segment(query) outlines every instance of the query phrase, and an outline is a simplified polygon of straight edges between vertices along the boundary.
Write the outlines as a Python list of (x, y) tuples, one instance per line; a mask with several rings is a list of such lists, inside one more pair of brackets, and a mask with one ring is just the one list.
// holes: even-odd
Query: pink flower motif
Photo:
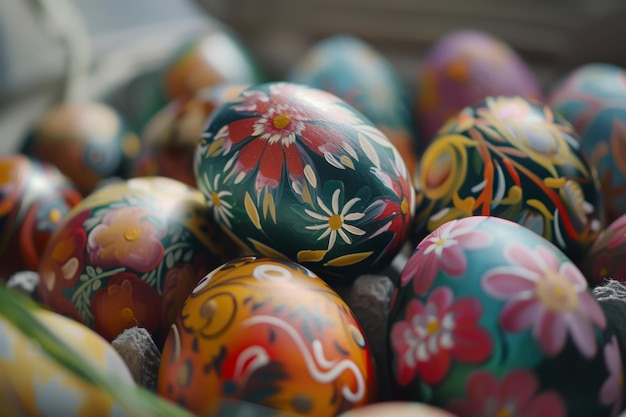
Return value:
[(415, 299), (410, 301), (407, 308), (405, 319), (394, 324), (390, 335), (393, 348), (397, 358), (396, 378), (400, 384), (406, 385), (418, 374), (425, 383), (432, 384), (441, 381), (450, 369), (452, 357), (464, 363), (478, 363), (488, 358), (492, 351), (492, 341), (489, 333), (477, 325), (482, 311), (480, 302), (476, 299), (468, 297), (462, 297), (454, 301), (451, 289), (447, 287), (439, 287), (433, 291), (425, 305)]
[(421, 241), (403, 269), (401, 276), (401, 286), (405, 285), (412, 279), (416, 294), (424, 294), (431, 286), (437, 274), (440, 269), (454, 277), (459, 277), (465, 272), (467, 264), (465, 251), (469, 249), (477, 249), (490, 245), (491, 237), (488, 233), (473, 229), (488, 217), (474, 216), (457, 220), (453, 220), (442, 225)]
[(621, 354), (617, 339), (614, 335), (608, 344), (605, 345), (604, 350), (605, 363), (610, 375), (602, 385), (600, 393), (600, 403), (607, 406), (612, 405), (611, 416), (615, 417), (623, 410), (623, 389), (624, 379)]
[(482, 370), (478, 370), (471, 374), (467, 380), (466, 387), (467, 399), (457, 399), (450, 401), (445, 408), (461, 417), (566, 417), (566, 409), (560, 396), (555, 392), (549, 391), (537, 393), (539, 386), (536, 376), (527, 370), (519, 370), (508, 373), (500, 382), (494, 375)]
[(91, 263), (95, 266), (106, 268), (125, 266), (142, 273), (149, 272), (157, 266), (163, 257), (164, 249), (159, 239), (166, 234), (166, 227), (157, 228), (153, 222), (149, 221), (147, 217), (154, 216), (151, 212), (141, 207), (127, 207), (113, 210), (105, 215), (102, 220), (90, 233), (88, 237), (88, 256)]
[(483, 277), (482, 284), (485, 291), (493, 297), (507, 301), (500, 317), (500, 322), (504, 330), (510, 332), (518, 332), (532, 327), (532, 334), (543, 351), (550, 356), (555, 356), (564, 348), (568, 332), (583, 356), (590, 358), (596, 353), (597, 345), (594, 326), (604, 329), (606, 325), (606, 318), (600, 306), (587, 290), (587, 283), (581, 272), (570, 262), (560, 262), (552, 250), (540, 245), (533, 251), (520, 244), (512, 244), (505, 249), (504, 254), (509, 265), (492, 268)]

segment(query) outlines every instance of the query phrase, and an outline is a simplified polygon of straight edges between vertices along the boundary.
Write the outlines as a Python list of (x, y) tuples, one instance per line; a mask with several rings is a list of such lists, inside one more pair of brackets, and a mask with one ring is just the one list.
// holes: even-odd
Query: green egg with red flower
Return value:
[(446, 222), (420, 241), (403, 269), (391, 303), (388, 325), (389, 373), (395, 399), (421, 401), (447, 410), (460, 417), (511, 415), (516, 416), (545, 415), (555, 417), (614, 416), (623, 410), (623, 362), (617, 338), (600, 305), (591, 294), (585, 277), (569, 258), (551, 242), (518, 223), (496, 217), (473, 216)]
[(205, 199), (199, 191), (180, 182), (166, 177), (142, 177), (113, 183), (103, 186), (88, 196), (72, 210), (48, 243), (39, 267), (40, 280), (39, 291), (43, 303), (52, 310), (83, 323), (110, 341), (130, 327), (143, 327), (152, 335), (157, 343), (161, 343), (184, 301), (198, 281), (210, 270), (234, 254), (234, 245), (208, 217)]
[(207, 198), (209, 207), (215, 220), (246, 249), (254, 253), (296, 261), (324, 278), (343, 280), (354, 278), (363, 273), (383, 269), (390, 263), (405, 242), (411, 227), (414, 210), (414, 192), (411, 177), (401, 156), (389, 139), (364, 116), (343, 100), (327, 92), (300, 84), (280, 82), (261, 84), (248, 88), (215, 111), (204, 130), (195, 161), (197, 186)]

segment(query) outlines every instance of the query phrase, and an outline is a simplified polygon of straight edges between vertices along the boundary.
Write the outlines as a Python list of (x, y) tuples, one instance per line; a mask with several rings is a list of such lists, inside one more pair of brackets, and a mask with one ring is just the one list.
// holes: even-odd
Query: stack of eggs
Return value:
[[(420, 415), (434, 417), (616, 416), (624, 407), (622, 336), (589, 290), (606, 278), (626, 279), (623, 257), (626, 210), (620, 190), (626, 87), (623, 69), (596, 65), (577, 70), (544, 97), (530, 69), (513, 50), (493, 36), (474, 31), (460, 31), (441, 38), (422, 60), (414, 110), (390, 61), (362, 40), (344, 34), (328, 38), (304, 53), (281, 82), (261, 82), (244, 51), (235, 61), (246, 77), (228, 79), (209, 63), (206, 41), (190, 42), (165, 71), (161, 89), (172, 101), (151, 116), (138, 139), (112, 108), (101, 105), (69, 106), (46, 116), (30, 136), (23, 154), (9, 158), (2, 187), (3, 227), (9, 237), (17, 228), (27, 244), (16, 247), (2, 261), (3, 280), (20, 268), (39, 271), (38, 297), (53, 314), (15, 300), (1, 288), (0, 329), (11, 343), (0, 363), (7, 366), (3, 384), (24, 394), (14, 407), (29, 403), (29, 414), (56, 405), (38, 381), (53, 382), (55, 369), (68, 378), (59, 413), (89, 414), (88, 401), (108, 412), (181, 416), (254, 415), (319, 416)], [(115, 352), (104, 353), (114, 365), (97, 368), (103, 359), (62, 355), (76, 340), (50, 330), (51, 325), (89, 334), (91, 352), (107, 351), (110, 343), (135, 327), (146, 330), (162, 355), (153, 393), (137, 388)], [(369, 289), (368, 297), (382, 299), (375, 314), (356, 314), (346, 289), (375, 274), (391, 282), (394, 290)], [(60, 167), (45, 178), (56, 186), (32, 189), (43, 180), (24, 181), (15, 161), (34, 167), (37, 158)], [(21, 379), (14, 365), (34, 358), (57, 366)], [(380, 347), (371, 344), (373, 328), (385, 334)], [(49, 226), (49, 233), (32, 236), (33, 224)], [(29, 262), (14, 266), (18, 254)], [(52, 148), (65, 152), (62, 161)], [(44, 347), (36, 352), (32, 340)]]

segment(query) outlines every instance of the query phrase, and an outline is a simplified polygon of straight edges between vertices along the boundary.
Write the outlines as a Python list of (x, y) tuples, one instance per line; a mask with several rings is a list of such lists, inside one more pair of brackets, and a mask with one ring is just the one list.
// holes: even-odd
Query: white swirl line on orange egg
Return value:
[[(240, 378), (245, 376), (246, 378), (255, 370), (269, 363), (270, 359), (265, 349), (262, 346), (254, 345), (247, 348), (239, 354), (236, 363), (234, 375)], [(243, 369), (247, 364), (248, 367), (243, 375)]]
[[(314, 340), (313, 357), (300, 335), (293, 326), (280, 318), (266, 315), (260, 315), (246, 319), (242, 322), (242, 326), (246, 327), (261, 324), (266, 324), (277, 327), (285, 331), (289, 337), (293, 340), (301, 353), (307, 367), (312, 377), (321, 383), (327, 383), (336, 380), (343, 372), (348, 371), (352, 372), (355, 377), (357, 387), (355, 392), (351, 391), (349, 387), (343, 386), (341, 390), (342, 395), (349, 401), (354, 402), (358, 402), (363, 399), (365, 392), (365, 385), (363, 376), (357, 366), (352, 360), (344, 359), (338, 362), (330, 362), (324, 357), (321, 343), (318, 339)], [(325, 369), (321, 370), (317, 367), (318, 364)], [(315, 347), (316, 343), (319, 347)]]
[(280, 282), (287, 281), (291, 279), (292, 275), (287, 269), (276, 265), (260, 265), (255, 267), (253, 271), (253, 277), (260, 281), (265, 281)]

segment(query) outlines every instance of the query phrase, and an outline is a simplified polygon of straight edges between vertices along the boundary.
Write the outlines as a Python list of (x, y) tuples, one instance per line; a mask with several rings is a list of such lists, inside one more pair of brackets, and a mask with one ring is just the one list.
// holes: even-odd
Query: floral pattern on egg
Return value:
[(482, 103), (464, 109), (444, 126), (426, 149), (422, 157), (417, 186), (416, 226), (413, 237), (417, 241), (449, 220), (476, 215), (487, 215), (500, 217), (517, 222), (543, 236), (555, 244), (575, 262), (580, 262), (604, 225), (600, 187), (594, 167), (590, 165), (582, 152), (578, 138), (572, 126), (546, 106), (529, 102), (519, 97), (490, 97)]
[[(496, 217), (474, 216), (448, 221), (425, 238), (416, 248), (403, 270), (390, 307), (389, 323), (390, 375), (397, 399), (417, 399), (446, 409), (461, 417), (508, 414), (516, 416), (530, 415), (541, 410), (555, 416), (615, 416), (622, 407), (622, 365), (616, 339), (600, 306), (590, 293), (585, 277), (569, 258), (549, 241), (517, 223)], [(582, 373), (586, 378), (579, 384), (571, 384), (571, 380)]]
[(408, 235), (414, 210), (414, 190), (407, 168), (397, 150), (379, 130), (341, 99), (323, 91), (292, 83), (270, 83), (252, 87), (225, 104), (211, 118), (197, 152), (196, 175), (199, 188), (206, 196), (215, 220), (252, 251), (268, 256), (292, 259), (326, 277), (355, 277), (360, 273), (384, 268), (397, 253)]
[(44, 303), (56, 312), (72, 317), (94, 329), (108, 340), (112, 340), (126, 328), (137, 326), (145, 327), (158, 341), (169, 327), (170, 322), (197, 281), (211, 269), (235, 252), (233, 245), (208, 218), (205, 200), (201, 193), (175, 180), (162, 177), (143, 177), (105, 186), (82, 201), (66, 220), (48, 246), (39, 270), (41, 278), (40, 294)]
[(582, 268), (591, 285), (596, 286), (601, 285), (605, 279), (611, 279), (626, 283), (626, 260), (625, 256), (626, 250), (626, 213), (611, 223), (606, 229), (602, 231), (587, 253), (582, 264)]

